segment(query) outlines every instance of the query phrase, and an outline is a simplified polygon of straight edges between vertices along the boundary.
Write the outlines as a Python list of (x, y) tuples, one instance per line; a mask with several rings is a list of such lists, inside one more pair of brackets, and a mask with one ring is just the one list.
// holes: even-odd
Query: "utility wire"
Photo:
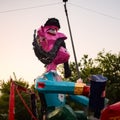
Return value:
[[(15, 9), (6, 10), (4, 11), (0, 11), (0, 14), (12, 12), (20, 11), (27, 10), (34, 9), (42, 7), (52, 6), (57, 5), (62, 3), (60, 1), (59, 3), (55, 3), (40, 5), (34, 6), (21, 8)], [(85, 10), (96, 13), (97, 14), (107, 17), (112, 18), (110, 19), (120, 20), (120, 18), (119, 17), (115, 17), (101, 12), (99, 12), (95, 10), (88, 8), (78, 5), (77, 5), (73, 3), (67, 3), (76, 7), (78, 7)]]
[(12, 9), (3, 11), (0, 11), (0, 14), (4, 13), (13, 12), (26, 10), (40, 8), (41, 7), (52, 6), (56, 5), (61, 4), (60, 2), (58, 3), (54, 3), (41, 5), (34, 6), (21, 8), (16, 9)]
[(101, 12), (99, 12), (95, 10), (88, 8), (78, 5), (71, 3), (69, 3), (69, 4), (80, 8), (88, 11), (93, 12), (100, 15), (111, 18), (111, 19), (120, 20), (120, 18), (109, 15)]

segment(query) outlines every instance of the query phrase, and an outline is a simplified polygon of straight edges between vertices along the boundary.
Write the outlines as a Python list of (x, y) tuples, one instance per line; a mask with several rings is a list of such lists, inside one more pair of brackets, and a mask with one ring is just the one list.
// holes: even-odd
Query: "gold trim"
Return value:
[(75, 83), (74, 94), (76, 94), (81, 95), (83, 92), (84, 85), (85, 86), (87, 85), (84, 83)]

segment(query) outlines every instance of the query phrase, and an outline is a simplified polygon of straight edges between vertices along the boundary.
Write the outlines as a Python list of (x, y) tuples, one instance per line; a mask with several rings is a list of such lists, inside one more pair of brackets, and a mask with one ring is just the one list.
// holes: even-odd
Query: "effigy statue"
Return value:
[[(86, 94), (89, 91), (87, 86), (83, 83), (82, 82), (78, 83), (62, 81), (61, 77), (57, 72), (57, 65), (62, 64), (64, 64), (64, 74), (65, 78), (67, 78), (71, 76), (71, 71), (69, 67), (69, 61), (70, 55), (66, 48), (65, 40), (67, 39), (66, 35), (60, 32), (59, 33), (60, 25), (59, 20), (55, 18), (49, 18), (44, 25), (40, 27), (37, 31), (37, 36), (36, 34), (36, 30), (34, 34), (33, 48), (36, 56), (45, 66), (45, 73), (43, 74), (35, 80), (35, 87), (39, 94), (41, 103), (41, 119), (44, 120), (81, 120), (81, 113), (77, 112), (75, 113), (69, 105), (66, 105), (66, 94), (69, 94), (70, 98), (73, 100), (83, 104), (87, 106), (88, 104), (88, 98), (82, 95)], [(82, 116), (82, 120), (87, 120), (86, 116)]]

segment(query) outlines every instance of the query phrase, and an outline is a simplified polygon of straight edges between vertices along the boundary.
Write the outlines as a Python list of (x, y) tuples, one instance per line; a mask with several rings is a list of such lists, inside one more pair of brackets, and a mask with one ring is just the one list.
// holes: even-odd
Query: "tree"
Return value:
[(0, 99), (0, 120), (7, 120), (8, 115), (8, 111), (9, 101), (8, 103), (9, 97), (9, 87), (10, 83), (8, 81), (8, 85), (7, 83), (6, 85), (4, 81), (1, 81), (1, 85), (0, 92), (1, 92)]
[(98, 65), (102, 70), (103, 75), (107, 77), (108, 78), (106, 90), (107, 96), (110, 100), (110, 104), (114, 103), (118, 101), (120, 101), (120, 93), (119, 95), (120, 91), (120, 53), (116, 54), (112, 54), (111, 52), (105, 53), (105, 51), (103, 51), (99, 53), (97, 59), (95, 60), (99, 63)]
[[(1, 90), (0, 88), (1, 93), (0, 98), (0, 120), (7, 120), (8, 118), (9, 102), (10, 86), (10, 81), (4, 82), (3, 80), (1, 84)], [(16, 94), (15, 97), (15, 119), (18, 120), (31, 120), (31, 118), (23, 104), (20, 100), (19, 96)], [(29, 86), (29, 84), (21, 79), (20, 77), (20, 79), (16, 79), (16, 75), (15, 78), (15, 82), (20, 85), (26, 87), (24, 88), (28, 88)], [(29, 107), (30, 105), (30, 95), (26, 94), (21, 92), (21, 94), (23, 98), (26, 102)]]
[[(120, 86), (119, 88), (120, 84), (120, 53), (116, 54), (113, 54), (110, 52), (105, 53), (104, 49), (103, 51), (102, 51), (98, 53), (96, 58), (94, 59), (88, 57), (90, 56), (86, 55), (83, 56), (78, 64), (79, 69), (81, 77), (85, 83), (89, 83), (88, 82), (87, 78), (91, 75), (96, 74), (101, 74), (106, 77), (108, 78), (106, 89), (106, 93), (107, 97), (110, 101), (110, 104), (114, 103), (118, 101), (120, 101)], [(78, 80), (76, 69), (75, 62), (70, 62), (70, 67), (72, 72), (72, 76), (69, 78), (65, 80), (67, 80), (71, 81), (76, 82), (77, 78)], [(63, 71), (60, 73), (63, 74)], [(60, 67), (59, 70), (61, 71)]]

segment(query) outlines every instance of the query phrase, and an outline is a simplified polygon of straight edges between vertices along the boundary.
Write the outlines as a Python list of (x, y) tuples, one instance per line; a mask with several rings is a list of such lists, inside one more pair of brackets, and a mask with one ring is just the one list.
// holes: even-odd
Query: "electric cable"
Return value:
[[(3, 11), (0, 11), (0, 14), (12, 12), (21, 11), (27, 10), (34, 9), (42, 7), (52, 6), (60, 4), (63, 4), (60, 2), (56, 3), (55, 3), (40, 5), (35, 6), (20, 8), (16, 9), (12, 9)], [(111, 15), (106, 14), (101, 12), (99, 12), (95, 10), (81, 6), (77, 4), (71, 3), (71, 2), (67, 4), (69, 4), (73, 6), (78, 7), (87, 11), (95, 13), (103, 16), (111, 18), (111, 19), (120, 20), (120, 18), (119, 17), (115, 17)]]
[(115, 17), (111, 15), (106, 14), (101, 12), (99, 12), (95, 10), (88, 8), (78, 5), (77, 5), (73, 3), (69, 3), (70, 5), (81, 8), (82, 9), (92, 12), (93, 12), (100, 15), (111, 18), (111, 19), (120, 20), (120, 18), (119, 17)]
[(12, 9), (3, 11), (0, 11), (1, 15), (3, 13), (13, 12), (26, 10), (39, 8), (42, 7), (52, 6), (56, 5), (61, 4), (60, 2), (58, 3), (54, 3), (41, 5), (34, 6), (21, 8), (16, 9)]

